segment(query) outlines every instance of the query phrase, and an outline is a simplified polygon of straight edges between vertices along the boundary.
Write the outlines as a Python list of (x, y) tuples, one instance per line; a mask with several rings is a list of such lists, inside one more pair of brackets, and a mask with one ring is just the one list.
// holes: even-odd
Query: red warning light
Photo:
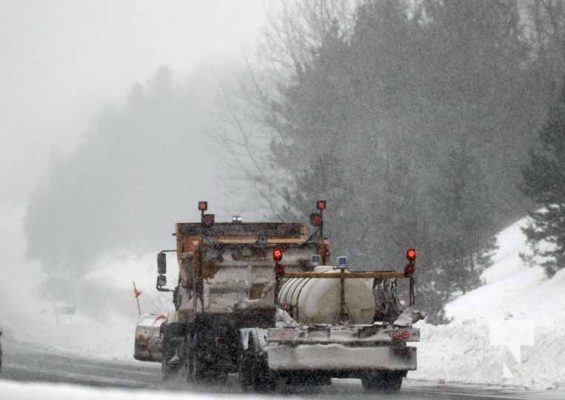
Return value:
[(312, 226), (317, 227), (321, 226), (323, 223), (323, 219), (321, 214), (319, 213), (312, 213), (310, 216), (310, 222)]
[(408, 266), (407, 264), (404, 271), (405, 275), (410, 275), (414, 273), (415, 271), (416, 249), (411, 248), (407, 250), (406, 255), (406, 256), (408, 260)]
[(277, 263), (282, 260), (283, 256), (283, 252), (281, 248), (279, 247), (275, 247), (273, 250), (273, 258)]
[(202, 225), (205, 227), (209, 228), (213, 226), (215, 222), (215, 215), (213, 214), (204, 214), (202, 218)]
[(327, 205), (326, 201), (324, 200), (318, 200), (317, 203), (317, 209), (320, 210), (325, 210)]
[(208, 207), (207, 205), (207, 201), (199, 201), (198, 204), (198, 210), (201, 211), (206, 211)]

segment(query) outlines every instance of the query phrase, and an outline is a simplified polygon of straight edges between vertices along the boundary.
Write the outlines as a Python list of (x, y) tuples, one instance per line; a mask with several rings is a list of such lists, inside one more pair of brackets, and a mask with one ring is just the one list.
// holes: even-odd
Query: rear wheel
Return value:
[(196, 384), (201, 383), (207, 383), (222, 384), (226, 382), (228, 374), (226, 370), (219, 364), (211, 351), (211, 349), (207, 347), (198, 333), (188, 336), (186, 342), (185, 365), (187, 382)]
[(162, 346), (161, 367), (162, 377), (163, 381), (166, 381), (177, 375), (179, 371), (180, 359), (176, 353), (176, 344), (165, 334), (162, 341)]
[(252, 376), (252, 365), (253, 361), (251, 352), (249, 350), (245, 350), (241, 353), (238, 365), (238, 376), (241, 389), (245, 392), (253, 391), (252, 384), (253, 383)]
[(192, 335), (188, 335), (185, 341), (185, 358), (184, 356), (185, 363), (185, 367), (186, 381), (189, 383), (196, 383), (196, 377), (197, 361), (195, 355), (195, 348), (193, 345), (193, 340)]
[(362, 384), (363, 389), (368, 392), (385, 392), (390, 393), (397, 392), (400, 390), (402, 382), (404, 375), (402, 372), (372, 372), (361, 378)]
[(276, 387), (276, 378), (274, 373), (269, 367), (265, 356), (258, 354), (252, 341), (249, 342), (248, 349), (242, 351), (239, 361), (239, 380), (241, 388), (245, 392), (267, 393), (275, 391)]
[(256, 355), (253, 360), (251, 371), (251, 385), (254, 392), (261, 393), (269, 393), (275, 391), (276, 387), (276, 380), (273, 371), (271, 371), (268, 365), (267, 361), (264, 357)]

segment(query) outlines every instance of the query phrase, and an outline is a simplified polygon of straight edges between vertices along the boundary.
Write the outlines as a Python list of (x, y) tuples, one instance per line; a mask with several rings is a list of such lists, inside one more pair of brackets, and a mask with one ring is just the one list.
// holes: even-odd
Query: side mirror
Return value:
[(166, 274), (167, 267), (166, 264), (166, 254), (162, 252), (161, 252), (157, 254), (157, 260), (158, 274), (162, 275)]
[(158, 288), (166, 286), (167, 282), (166, 276), (164, 275), (158, 275), (156, 285)]

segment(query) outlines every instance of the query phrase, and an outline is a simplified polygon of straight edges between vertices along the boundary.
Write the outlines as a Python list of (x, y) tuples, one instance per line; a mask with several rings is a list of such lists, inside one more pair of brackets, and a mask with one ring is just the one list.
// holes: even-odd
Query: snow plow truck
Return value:
[[(317, 210), (309, 218), (314, 230), (309, 236), (306, 223), (244, 223), (237, 216), (230, 223), (216, 223), (214, 214), (207, 214), (207, 202), (198, 202), (202, 221), (195, 223), (176, 223), (176, 249), (160, 251), (157, 256), (157, 291), (171, 291), (175, 310), (166, 316), (154, 316), (154, 322), (144, 316), (136, 328), (136, 358), (145, 361), (160, 361), (164, 381), (178, 375), (192, 383), (211, 382), (220, 383), (226, 380), (229, 373), (237, 373), (243, 391), (271, 392), (281, 385), (322, 385), (331, 383), (331, 378), (360, 378), (365, 391), (398, 391), (407, 372), (417, 368), (416, 349), (408, 344), (419, 341), (419, 330), (412, 325), (424, 316), (414, 308), (414, 279), (416, 252), (412, 248), (407, 251), (408, 265), (401, 271), (348, 271), (346, 257), (337, 257), (336, 265), (329, 265), (330, 252), (329, 242), (323, 233), (325, 201), (317, 201)], [(173, 289), (166, 288), (166, 255), (168, 251), (176, 253), (179, 269), (178, 278)], [(408, 303), (401, 306), (396, 293), (396, 281), (408, 279)]]

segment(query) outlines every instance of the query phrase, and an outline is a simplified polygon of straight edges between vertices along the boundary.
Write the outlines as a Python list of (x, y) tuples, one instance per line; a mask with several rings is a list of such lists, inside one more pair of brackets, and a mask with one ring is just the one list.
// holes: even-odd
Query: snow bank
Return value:
[[(27, 300), (31, 308), (25, 310), (25, 317), (19, 312), (13, 313), (0, 311), (0, 315), (5, 314), (0, 324), (6, 331), (6, 339), (36, 343), (58, 351), (70, 352), (92, 357), (108, 359), (133, 359), (134, 337), (135, 326), (138, 319), (138, 312), (135, 298), (133, 294), (133, 280), (142, 293), (139, 298), (142, 313), (162, 313), (172, 307), (171, 294), (155, 291), (155, 254), (138, 257), (128, 254), (122, 254), (109, 259), (100, 261), (93, 271), (85, 276), (83, 282), (78, 284), (76, 310), (74, 314), (62, 314), (57, 311), (59, 305), (48, 302), (43, 302), (36, 296), (30, 296)], [(16, 309), (23, 307), (19, 304)]]
[(131, 390), (107, 389), (90, 388), (82, 386), (53, 384), (21, 383), (0, 380), (0, 393), (2, 400), (62, 400), (66, 399), (81, 400), (110, 400), (114, 399), (125, 400), (162, 400), (189, 399), (204, 400), (222, 398), (237, 399), (235, 398), (258, 399), (261, 397), (246, 394), (246, 395), (237, 396), (220, 394), (206, 395), (182, 391), (177, 392), (171, 391), (153, 391)]
[[(452, 322), (444, 326), (433, 326), (421, 321), (421, 341), (419, 345), (418, 370), (408, 374), (410, 378), (461, 382), (503, 384), (547, 388), (565, 387), (565, 269), (548, 281), (541, 267), (530, 267), (520, 258), (519, 253), (529, 253), (520, 227), (525, 221), (520, 221), (498, 234), (499, 249), (494, 258), (494, 265), (484, 272), (485, 285), (447, 304), (446, 311)], [(28, 263), (24, 257), (25, 242), (21, 227), (25, 206), (13, 209), (0, 206), (0, 250), (3, 255), (2, 274), (6, 279), (0, 279), (0, 327), (5, 331), (3, 339), (33, 342), (57, 349), (94, 357), (132, 359), (135, 324), (137, 320), (137, 308), (133, 294), (132, 280), (143, 292), (140, 298), (142, 312), (161, 312), (171, 305), (170, 294), (158, 293), (155, 289), (155, 254), (136, 256), (129, 254), (114, 255), (100, 262), (81, 280), (83, 284), (78, 290), (77, 312), (73, 315), (57, 315), (53, 304), (45, 299), (40, 289), (41, 269)], [(519, 321), (531, 321), (534, 334), (533, 345), (522, 345), (519, 359), (512, 355), (509, 347), (490, 345), (490, 325), (492, 320)], [(0, 382), (1, 399), (10, 398), (3, 393), (14, 394), (13, 398), (35, 398), (37, 393), (46, 398), (41, 386), (25, 385), (34, 394), (23, 394), (21, 385)], [(84, 398), (107, 397), (109, 392), (95, 391), (84, 391)], [(60, 398), (60, 391), (56, 391), (52, 398)], [(168, 264), (175, 265), (174, 259), (170, 259)], [(505, 378), (503, 364), (508, 370)], [(143, 393), (136, 392), (136, 400)], [(175, 282), (172, 274), (168, 281)], [(155, 393), (151, 392), (151, 398), (155, 400)]]
[[(139, 313), (133, 293), (133, 280), (143, 292), (140, 297), (141, 311), (145, 313), (166, 311), (171, 304), (171, 295), (155, 291), (156, 266), (154, 254), (139, 256), (124, 253), (110, 256), (96, 263), (86, 275), (74, 278), (75, 304), (67, 304), (50, 300), (42, 287), (45, 272), (42, 268), (25, 259), (25, 240), (22, 225), (26, 209), (25, 204), (14, 209), (0, 204), (0, 252), (4, 260), (0, 268), (3, 277), (0, 281), (0, 329), (4, 332), (3, 340), (35, 343), (51, 349), (107, 359), (133, 359), (134, 332)], [(67, 312), (70, 306), (75, 308), (74, 313)], [(172, 275), (168, 278), (174, 282)]]
[[(502, 384), (549, 388), (565, 387), (565, 270), (560, 271), (553, 279), (547, 279), (542, 268), (538, 266), (530, 267), (520, 258), (520, 253), (528, 254), (529, 250), (520, 228), (526, 221), (522, 220), (501, 232), (497, 237), (499, 248), (493, 260), (494, 264), (482, 274), (485, 285), (454, 300), (446, 306), (446, 314), (453, 321), (444, 326), (434, 326), (420, 322), (421, 340), (419, 346), (419, 369), (408, 376), (414, 378), (461, 382)], [(508, 344), (525, 336), (527, 328), (531, 327), (533, 334), (533, 345), (528, 345), (527, 340), (522, 340), (521, 354), (512, 353), (510, 347), (501, 345), (494, 346), (490, 344), (491, 322), (504, 320), (506, 324), (516, 324), (516, 331), (509, 332)]]

